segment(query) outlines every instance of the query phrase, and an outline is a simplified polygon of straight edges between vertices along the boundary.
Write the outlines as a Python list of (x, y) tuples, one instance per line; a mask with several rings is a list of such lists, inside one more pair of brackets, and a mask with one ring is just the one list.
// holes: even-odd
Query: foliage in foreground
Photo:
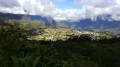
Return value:
[[(120, 42), (119, 44), (120, 38), (110, 39), (111, 40), (106, 39), (98, 41), (91, 41), (90, 38), (85, 37), (79, 38), (76, 37), (67, 41), (58, 41), (54, 42), (48, 41), (50, 42), (40, 41), (29, 41), (27, 40), (25, 35), (22, 34), (20, 29), (10, 28), (12, 29), (0, 29), (0, 67), (120, 67)], [(113, 41), (112, 43), (110, 42)]]

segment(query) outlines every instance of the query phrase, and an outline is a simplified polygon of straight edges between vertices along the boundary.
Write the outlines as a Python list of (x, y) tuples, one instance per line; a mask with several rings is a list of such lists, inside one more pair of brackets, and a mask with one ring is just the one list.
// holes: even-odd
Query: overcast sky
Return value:
[(91, 19), (96, 17), (96, 16), (104, 14), (108, 14), (112, 15), (112, 18), (116, 20), (120, 20), (120, 0), (0, 0), (0, 12), (9, 13), (19, 14), (23, 14), (27, 13), (23, 10), (26, 10), (29, 14), (33, 15), (37, 15), (48, 16), (52, 17), (56, 20), (77, 20), (87, 18), (91, 18)]

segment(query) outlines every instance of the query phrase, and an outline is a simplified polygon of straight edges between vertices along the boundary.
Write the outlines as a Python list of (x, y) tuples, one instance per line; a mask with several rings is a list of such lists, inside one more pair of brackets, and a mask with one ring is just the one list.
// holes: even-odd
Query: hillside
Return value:
[(58, 66), (65, 67), (69, 66), (72, 67), (116, 67), (120, 67), (119, 62), (120, 64), (120, 55), (119, 51), (120, 45), (120, 38), (114, 38), (112, 34), (109, 32), (100, 32), (81, 30), (75, 29), (65, 26), (55, 26), (53, 27), (47, 26), (41, 21), (35, 20), (28, 18), (24, 18), (20, 20), (11, 19), (7, 19), (3, 18), (4, 19), (0, 19), (1, 24), (0, 27), (0, 67), (31, 67), (31, 65), (35, 65), (32, 67), (50, 67), (48, 66), (56, 67), (60, 67)]
[(29, 40), (44, 40), (49, 41), (49, 40), (53, 41), (60, 40), (64, 40), (64, 41), (69, 39), (70, 38), (75, 37), (73, 36), (78, 36), (85, 35), (90, 37), (95, 40), (99, 39), (108, 38), (108, 39), (113, 37), (111, 36), (113, 35), (108, 35), (104, 33), (90, 31), (86, 31), (74, 29), (72, 29), (64, 27), (55, 27), (57, 28), (53, 27), (55, 28), (50, 27), (52, 28), (47, 28), (43, 29), (43, 30), (42, 34), (40, 34), (41, 32), (36, 33), (40, 35), (29, 36), (28, 37)]
[(31, 15), (21, 14), (17, 14), (5, 13), (1, 13), (0, 11), (0, 18), (13, 19), (17, 20), (21, 20), (22, 18), (27, 17), (34, 20), (43, 21), (45, 25), (46, 24), (48, 26), (56, 26), (56, 21), (51, 17), (46, 17), (38, 15)]
[(27, 32), (28, 39), (31, 40), (42, 40), (49, 41), (49, 40), (53, 41), (60, 40), (64, 40), (64, 41), (69, 39), (70, 38), (75, 37), (73, 36), (78, 36), (78, 37), (82, 35), (85, 35), (90, 37), (94, 40), (102, 39), (104, 38), (108, 38), (108, 39), (113, 37), (113, 35), (108, 32), (109, 33), (99, 31), (99, 32), (92, 31), (88, 31), (84, 30), (74, 29), (70, 27), (64, 26), (63, 25), (61, 26), (57, 25), (59, 26), (53, 26), (51, 27), (46, 25), (45, 22), (29, 18), (30, 17), (23, 17), (23, 18), (19, 20), (13, 19), (8, 19), (2, 18), (0, 22), (2, 27), (3, 25), (4, 27), (3, 23), (6, 24), (8, 25), (6, 26), (11, 26), (16, 27), (22, 29), (26, 34)]
[[(105, 39), (99, 40), (89, 40), (89, 38), (83, 37), (70, 39), (65, 41), (44, 41), (32, 40), (28, 40), (27, 37), (21, 29), (12, 27), (13, 28), (4, 28), (0, 27), (0, 67), (31, 67), (32, 64), (32, 67), (50, 67), (48, 66), (57, 67), (96, 67), (120, 67), (120, 38)], [(67, 28), (47, 28), (42, 31), (47, 32), (45, 33), (41, 33), (41, 36), (45, 35), (46, 39), (49, 37), (55, 37), (55, 35), (64, 38), (63, 36), (65, 36), (68, 34), (77, 34), (75, 35), (81, 34), (81, 31), (77, 30), (75, 30)], [(86, 31), (82, 31), (85, 34), (93, 34), (93, 33), (100, 36), (100, 34), (98, 33)], [(38, 37), (37, 35), (36, 37)]]

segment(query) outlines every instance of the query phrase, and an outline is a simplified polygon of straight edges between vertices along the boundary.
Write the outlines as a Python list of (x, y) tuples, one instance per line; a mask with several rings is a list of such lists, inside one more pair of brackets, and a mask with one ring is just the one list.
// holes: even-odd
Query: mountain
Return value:
[(30, 15), (20, 14), (16, 14), (4, 13), (0, 13), (0, 18), (4, 18), (17, 19), (18, 20), (23, 19), (21, 18), (25, 16), (30, 18), (33, 19), (39, 20), (45, 22), (46, 25), (49, 26), (56, 26), (56, 22), (53, 18), (49, 17), (45, 17), (37, 15)]
[(76, 29), (88, 30), (101, 29), (105, 29), (116, 28), (120, 28), (120, 21), (117, 21), (111, 18), (113, 16), (109, 15), (100, 15), (95, 18), (93, 19), (88, 18), (84, 19), (83, 19), (76, 21), (68, 21), (70, 20), (66, 21), (62, 21), (60, 22), (71, 27), (78, 28)]

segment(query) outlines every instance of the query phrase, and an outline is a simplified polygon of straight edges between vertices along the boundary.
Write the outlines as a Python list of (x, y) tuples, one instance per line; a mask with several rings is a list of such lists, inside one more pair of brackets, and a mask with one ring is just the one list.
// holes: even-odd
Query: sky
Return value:
[(107, 14), (111, 15), (111, 18), (115, 20), (120, 20), (120, 0), (0, 0), (0, 12), (9, 13), (20, 14), (24, 14), (29, 13), (31, 15), (38, 15), (52, 17), (57, 21), (67, 20), (76, 21), (81, 19), (88, 18), (94, 19), (99, 15), (103, 15)]

